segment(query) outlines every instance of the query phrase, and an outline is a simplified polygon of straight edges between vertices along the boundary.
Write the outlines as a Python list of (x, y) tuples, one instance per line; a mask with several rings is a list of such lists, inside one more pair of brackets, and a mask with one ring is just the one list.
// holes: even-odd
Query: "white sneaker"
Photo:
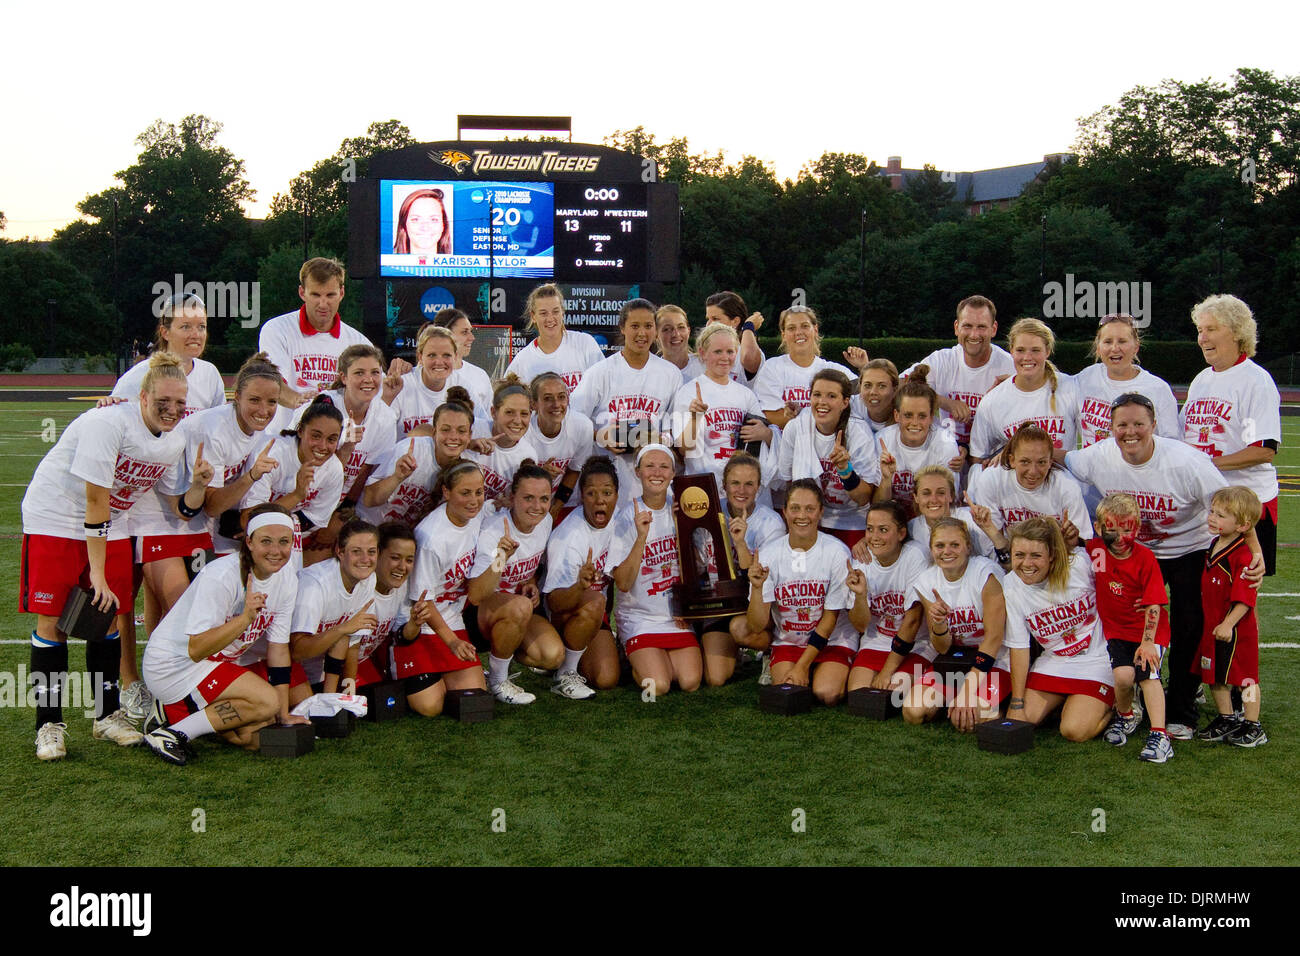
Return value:
[(61, 759), (66, 756), (65, 736), (67, 728), (66, 723), (47, 722), (39, 728), (36, 737), (36, 754), (39, 759), (47, 761)]
[(107, 739), (121, 746), (136, 746), (143, 740), (143, 734), (132, 725), (124, 710), (119, 709), (103, 719), (95, 720), (92, 729), (92, 735), (94, 739)]
[(142, 721), (147, 717), (153, 705), (153, 696), (142, 680), (137, 680), (123, 689), (120, 695), (120, 703), (128, 718), (134, 721)]
[(771, 673), (771, 655), (765, 652), (762, 656), (762, 665), (758, 681), (759, 686), (770, 686), (772, 682)]
[(586, 679), (576, 672), (558, 673), (551, 687), (551, 691), (556, 694), (567, 699), (580, 700), (588, 699), (595, 696), (596, 692), (588, 686)]
[(531, 704), (536, 700), (535, 695), (524, 690), (511, 680), (507, 679), (488, 688), (497, 701), (508, 704), (521, 705)]
[(1196, 731), (1195, 727), (1179, 723), (1169, 723), (1166, 728), (1166, 732), (1171, 739), (1186, 740), (1191, 740), (1195, 735)]

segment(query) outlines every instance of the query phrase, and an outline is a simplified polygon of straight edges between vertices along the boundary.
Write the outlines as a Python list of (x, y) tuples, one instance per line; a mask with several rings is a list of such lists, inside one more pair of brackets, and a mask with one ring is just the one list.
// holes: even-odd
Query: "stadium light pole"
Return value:
[(1218, 273), (1217, 290), (1221, 295), (1224, 290), (1223, 278), (1224, 262), (1224, 220), (1220, 217), (1217, 227), (1218, 249)]
[(858, 331), (859, 347), (863, 347), (866, 308), (865, 289), (865, 244), (867, 225), (867, 210), (864, 206), (861, 211), (860, 218), (859, 278), (859, 308)]
[(1044, 318), (1042, 300), (1043, 290), (1045, 287), (1045, 267), (1047, 226), (1047, 216), (1044, 212), (1041, 217), (1040, 262), (1039, 291), (1040, 311), (1040, 318)]

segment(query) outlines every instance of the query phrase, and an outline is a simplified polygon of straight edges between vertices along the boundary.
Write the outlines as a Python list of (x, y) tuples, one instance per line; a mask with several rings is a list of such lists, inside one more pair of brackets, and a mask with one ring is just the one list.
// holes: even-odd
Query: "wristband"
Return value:
[(756, 328), (753, 322), (747, 319), (740, 325), (739, 334), (743, 334), (746, 330), (756, 335)]
[(841, 475), (841, 482), (844, 489), (851, 492), (861, 484), (861, 478), (850, 468), (848, 475)]
[(567, 503), (572, 494), (574, 488), (562, 485), (557, 488), (553, 494), (552, 498), (562, 504)]
[(932, 630), (930, 632), (932, 636), (944, 636), (950, 634), (950, 628), (946, 628), (942, 631)]
[(202, 512), (202, 506), (195, 508), (190, 508), (186, 502), (183, 494), (179, 499), (177, 508), (179, 513), (186, 519), (192, 519)]
[(981, 672), (986, 674), (990, 672), (994, 663), (994, 658), (990, 655), (981, 651), (977, 651), (974, 657), (974, 667)]
[(344, 670), (344, 659), (326, 655), (324, 662), (324, 673), (331, 674), (342, 675)]
[(302, 510), (294, 512), (294, 517), (297, 518), (301, 532), (305, 534), (316, 528), (315, 523), (310, 520)]
[(816, 648), (819, 652), (827, 646), (828, 638), (814, 631), (808, 638), (808, 645)]
[(1014, 697), (1009, 699), (1009, 710), (1018, 709), (1024, 709), (1024, 698), (1016, 698)]
[(111, 519), (96, 523), (84, 522), (85, 537), (89, 539), (96, 538), (108, 538), (111, 524)]
[(1010, 559), (1010, 552), (1009, 548), (997, 548), (995, 545), (995, 555), (999, 563), (1009, 563)]
[(891, 643), (891, 650), (901, 656), (905, 657), (912, 652), (915, 641), (903, 641), (901, 637), (895, 636)]
[(267, 666), (268, 682), (273, 686), (286, 685), (290, 684), (291, 678), (291, 666)]

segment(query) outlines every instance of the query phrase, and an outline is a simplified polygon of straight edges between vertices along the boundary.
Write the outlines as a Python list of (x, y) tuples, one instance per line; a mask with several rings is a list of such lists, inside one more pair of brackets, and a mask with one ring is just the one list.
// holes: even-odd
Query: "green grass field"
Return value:
[[(1296, 732), (1300, 647), (1261, 649), (1263, 718), (1271, 743), (1255, 751), (1178, 741), (1176, 759), (1160, 767), (1138, 762), (1142, 734), (1119, 751), (1102, 743), (1067, 744), (1052, 730), (1039, 730), (1034, 750), (1014, 758), (985, 753), (946, 726), (908, 727), (898, 719), (878, 724), (825, 708), (795, 719), (759, 713), (753, 672), (725, 687), (645, 702), (628, 686), (583, 703), (561, 700), (527, 671), (520, 680), (539, 700), (524, 709), (499, 706), (493, 723), (463, 726), (444, 718), (362, 726), (347, 740), (318, 740), (315, 753), (295, 761), (273, 761), (205, 738), (198, 763), (170, 768), (143, 749), (124, 750), (90, 738), (90, 720), (68, 709), (68, 759), (44, 765), (34, 757), (34, 713), (10, 706), (0, 709), (0, 832), (6, 833), (0, 861), (10, 865), (319, 865), (637, 864), (1074, 865), (1287, 865), (1298, 861), (1293, 784), (1300, 774)], [(53, 418), (59, 431), (86, 406), (81, 402), (0, 405), (0, 588), (6, 599), (0, 647), (0, 673), (27, 665), (30, 621), (15, 610), (21, 535), (19, 501), (47, 444), (40, 439), (44, 420)], [(1265, 582), (1260, 602), (1263, 642), (1293, 642), (1300, 611), (1300, 519), (1294, 492), (1283, 498), (1279, 574)], [(1285, 419), (1280, 472), (1300, 475), (1300, 419)], [(71, 666), (84, 665), (83, 646), (73, 641)]]

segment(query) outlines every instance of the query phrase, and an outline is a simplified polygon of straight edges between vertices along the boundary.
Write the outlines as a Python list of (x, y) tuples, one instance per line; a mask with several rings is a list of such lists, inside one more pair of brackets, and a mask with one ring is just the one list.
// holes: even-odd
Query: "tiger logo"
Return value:
[(459, 150), (445, 150), (437, 153), (431, 152), (427, 155), (434, 162), (452, 169), (459, 174), (468, 169), (472, 161), (470, 156)]

